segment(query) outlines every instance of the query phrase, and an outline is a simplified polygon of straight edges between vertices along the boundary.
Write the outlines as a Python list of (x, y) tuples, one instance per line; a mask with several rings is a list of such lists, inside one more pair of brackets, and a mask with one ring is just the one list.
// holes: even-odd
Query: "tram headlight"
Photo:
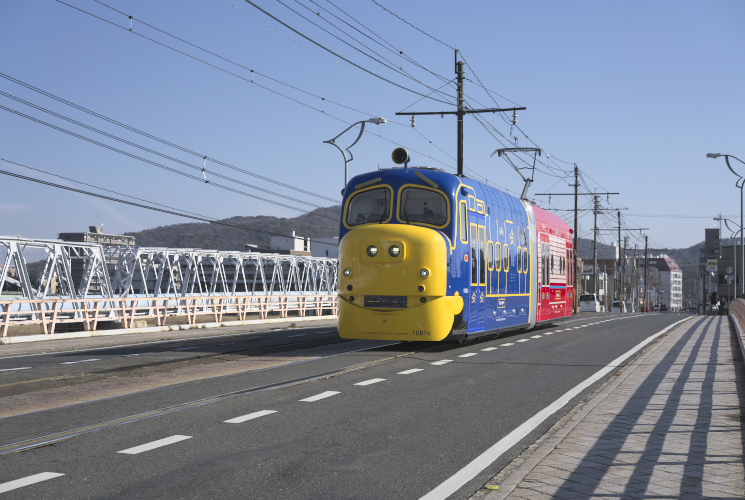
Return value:
[(375, 257), (378, 253), (378, 249), (375, 245), (371, 245), (367, 247), (366, 252), (369, 257)]
[(420, 272), (420, 276), (423, 278), (425, 278), (429, 277), (430, 273), (430, 272), (427, 268), (423, 268)]
[(395, 258), (399, 256), (401, 251), (400, 247), (396, 245), (392, 245), (389, 249), (388, 252), (390, 256)]
[(352, 272), (351, 273), (351, 269), (344, 269), (343, 274), (347, 277), (351, 276)]

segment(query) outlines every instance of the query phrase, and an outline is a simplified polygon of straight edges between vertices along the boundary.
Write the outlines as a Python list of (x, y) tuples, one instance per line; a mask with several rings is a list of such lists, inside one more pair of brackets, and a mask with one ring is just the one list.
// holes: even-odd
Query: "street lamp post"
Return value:
[[(736, 231), (733, 231), (729, 224), (731, 222), (735, 223), (729, 219), (723, 218), (721, 216), (714, 219), (721, 222), (723, 221), (727, 229), (732, 233), (730, 239), (734, 239), (733, 245), (733, 258), (734, 272), (733, 276), (735, 283), (735, 293), (734, 297), (736, 298), (737, 294), (737, 270), (736, 247), (738, 239), (738, 234), (740, 234), (740, 239), (742, 239), (742, 227)], [(728, 280), (729, 288), (728, 290), (730, 302), (732, 299), (731, 295), (732, 289), (732, 283)], [(720, 249), (720, 256), (722, 253), (723, 249)], [(726, 276), (730, 276), (729, 272)]]
[[(371, 123), (380, 125), (387, 122), (387, 119), (380, 117), (371, 119), (359, 121), (351, 125), (335, 137), (329, 140), (323, 142), (334, 146), (341, 152), (344, 158), (345, 171), (344, 184), (345, 189), (348, 181), (348, 163), (354, 159), (350, 150), (361, 138), (365, 128), (366, 123)], [(352, 144), (343, 149), (335, 142), (338, 138), (357, 125), (361, 125), (359, 134)], [(349, 158), (347, 157), (347, 153), (349, 153)]]
[[(705, 156), (709, 158), (717, 158), (721, 156), (724, 156), (727, 165), (730, 171), (739, 178), (735, 185), (741, 190), (740, 211), (740, 227), (742, 231), (745, 226), (743, 223), (743, 188), (745, 188), (745, 178), (736, 172), (730, 165), (729, 158), (732, 157), (745, 165), (745, 162), (732, 155), (716, 153), (709, 153)], [(743, 294), (745, 297), (745, 234), (741, 234), (741, 264), (742, 262), (741, 271), (741, 282), (743, 289)], [(735, 298), (737, 298), (737, 286), (735, 286)]]

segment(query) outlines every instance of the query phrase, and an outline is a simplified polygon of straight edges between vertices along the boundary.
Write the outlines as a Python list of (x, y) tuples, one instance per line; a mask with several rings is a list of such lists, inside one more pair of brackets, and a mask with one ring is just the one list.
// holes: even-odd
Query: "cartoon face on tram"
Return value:
[(553, 214), (478, 181), (424, 167), (379, 170), (354, 177), (345, 188), (340, 229), (339, 268), (339, 333), (342, 338), (417, 341), (463, 340), (467, 337), (489, 334), (509, 329), (532, 327), (540, 322), (572, 315), (573, 292), (571, 229), (565, 222)]

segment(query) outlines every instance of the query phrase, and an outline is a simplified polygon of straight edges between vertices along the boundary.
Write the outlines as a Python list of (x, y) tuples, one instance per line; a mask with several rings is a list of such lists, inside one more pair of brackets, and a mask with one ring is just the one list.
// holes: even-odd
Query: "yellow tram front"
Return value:
[(411, 182), (412, 177), (418, 181), (423, 175), (399, 170), (377, 176), (352, 188), (344, 206), (339, 256), (339, 293), (340, 301), (338, 327), (341, 338), (358, 339), (440, 341), (452, 331), (454, 319), (463, 309), (463, 297), (447, 295), (447, 264), (450, 252), (448, 239), (438, 228), (447, 227), (451, 220), (449, 198), (433, 183)]

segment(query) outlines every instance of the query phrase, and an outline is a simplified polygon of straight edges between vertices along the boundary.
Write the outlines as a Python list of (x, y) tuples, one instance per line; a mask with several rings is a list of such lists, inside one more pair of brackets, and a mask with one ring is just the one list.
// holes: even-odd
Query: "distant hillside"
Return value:
[(315, 238), (338, 237), (341, 206), (335, 206), (317, 209), (312, 212), (291, 219), (267, 216), (238, 216), (218, 221), (253, 228), (263, 232), (240, 229), (217, 224), (205, 223), (190, 223), (169, 225), (125, 234), (135, 236), (137, 245), (149, 247), (193, 248), (221, 250), (243, 250), (246, 243), (269, 246), (272, 233), (290, 236), (293, 230), (300, 236)]

